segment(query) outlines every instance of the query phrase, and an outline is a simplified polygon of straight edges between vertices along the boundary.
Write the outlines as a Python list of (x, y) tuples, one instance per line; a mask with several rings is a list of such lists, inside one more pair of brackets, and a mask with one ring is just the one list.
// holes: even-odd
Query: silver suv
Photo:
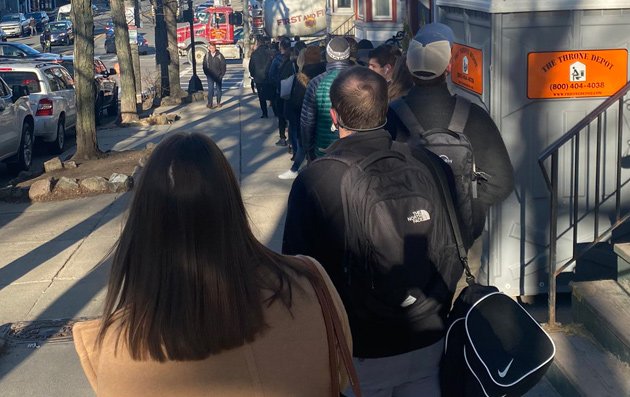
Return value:
[(35, 136), (48, 144), (51, 151), (56, 154), (60, 153), (64, 150), (66, 130), (75, 126), (77, 117), (76, 98), (73, 79), (65, 68), (56, 63), (19, 61), (0, 61), (0, 76), (10, 85), (25, 85), (29, 91), (29, 100), (34, 119)]
[(14, 36), (18, 37), (22, 36), (27, 32), (30, 20), (26, 18), (23, 13), (4, 14), (0, 19), (0, 26), (5, 32), (7, 36)]
[(22, 92), (23, 87), (15, 86), (15, 93), (0, 77), (0, 160), (6, 162), (8, 167), (11, 172), (16, 172), (29, 169), (31, 165), (32, 159), (34, 136), (33, 132), (34, 128), (34, 118), (29, 103), (28, 96), (22, 96)]

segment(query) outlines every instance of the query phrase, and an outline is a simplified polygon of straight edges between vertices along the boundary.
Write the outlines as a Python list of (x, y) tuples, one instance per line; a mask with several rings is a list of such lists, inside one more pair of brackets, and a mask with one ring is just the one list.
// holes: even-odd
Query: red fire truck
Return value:
[[(193, 28), (195, 41), (195, 58), (199, 66), (208, 50), (207, 44), (211, 42), (215, 43), (226, 59), (238, 59), (242, 58), (243, 52), (243, 28), (242, 13), (234, 11), (231, 7), (225, 6), (213, 6), (196, 13), (194, 20)], [(190, 62), (193, 56), (191, 46), (190, 25), (186, 23), (177, 28), (177, 42), (180, 53), (187, 56)]]

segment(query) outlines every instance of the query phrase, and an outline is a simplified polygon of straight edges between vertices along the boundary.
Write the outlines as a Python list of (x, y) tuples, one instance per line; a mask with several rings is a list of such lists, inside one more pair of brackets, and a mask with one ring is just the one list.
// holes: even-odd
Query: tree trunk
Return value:
[(79, 160), (97, 159), (101, 153), (98, 147), (95, 120), (95, 100), (96, 96), (94, 74), (93, 14), (90, 0), (72, 0), (72, 18), (75, 32), (74, 55), (74, 75), (77, 112), (76, 137), (77, 150), (73, 158)]
[(122, 124), (138, 121), (136, 98), (135, 78), (133, 70), (133, 66), (129, 41), (129, 33), (125, 13), (124, 0), (111, 0), (111, 14), (114, 25), (115, 44), (120, 70), (121, 104), (121, 120)]
[(168, 55), (169, 96), (176, 100), (181, 98), (180, 72), (179, 63), (179, 54), (177, 44), (177, 38), (176, 34), (177, 26), (177, 0), (164, 0), (164, 18), (168, 43), (167, 47)]
[(160, 89), (159, 96), (162, 97), (168, 96), (170, 91), (168, 68), (169, 61), (168, 60), (169, 54), (167, 50), (168, 44), (166, 25), (165, 20), (163, 0), (155, 0), (155, 37), (156, 59), (156, 64), (160, 82)]

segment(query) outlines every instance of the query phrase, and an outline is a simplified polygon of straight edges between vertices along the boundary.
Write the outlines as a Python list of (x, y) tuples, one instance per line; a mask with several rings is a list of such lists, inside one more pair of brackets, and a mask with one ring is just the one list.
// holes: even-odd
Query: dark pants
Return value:
[(209, 77), (207, 78), (208, 88), (208, 104), (212, 105), (213, 103), (213, 99), (215, 92), (215, 83), (216, 85), (216, 90), (217, 104), (220, 104), (221, 102), (222, 80), (218, 80), (216, 81)]
[(260, 107), (263, 116), (268, 117), (268, 113), (266, 96), (267, 94), (264, 89), (262, 84), (257, 84), (257, 93), (260, 105)]
[(272, 108), (276, 117), (278, 118), (278, 123), (279, 137), (282, 139), (286, 139), (286, 135), (287, 121), (284, 114), (284, 100), (277, 96), (272, 102)]
[(291, 145), (293, 149), (294, 157), (294, 161), (291, 167), (291, 171), (297, 172), (305, 158), (305, 153), (302, 146), (301, 142), (300, 131), (300, 114), (297, 112), (291, 112), (291, 111), (287, 113), (288, 117), (289, 127), (289, 138)]

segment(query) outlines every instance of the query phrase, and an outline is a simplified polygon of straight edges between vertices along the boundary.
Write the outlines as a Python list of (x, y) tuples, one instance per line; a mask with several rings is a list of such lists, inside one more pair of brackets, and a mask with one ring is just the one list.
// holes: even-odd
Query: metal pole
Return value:
[(200, 91), (203, 91), (202, 83), (197, 74), (196, 59), (195, 39), (193, 26), (194, 22), (193, 8), (193, 4), (192, 0), (188, 0), (189, 18), (189, 22), (191, 42), (192, 60), (191, 58), (192, 65), (192, 69), (193, 73), (189, 82), (188, 87), (188, 92), (192, 93)]
[(548, 267), (549, 284), (548, 288), (549, 292), (548, 296), (549, 316), (548, 324), (550, 328), (554, 328), (557, 326), (556, 321), (556, 258), (557, 256), (556, 251), (558, 200), (558, 163), (557, 152), (554, 152), (551, 157), (551, 195), (550, 218), (550, 222), (549, 239), (550, 243), (549, 250), (549, 269)]

